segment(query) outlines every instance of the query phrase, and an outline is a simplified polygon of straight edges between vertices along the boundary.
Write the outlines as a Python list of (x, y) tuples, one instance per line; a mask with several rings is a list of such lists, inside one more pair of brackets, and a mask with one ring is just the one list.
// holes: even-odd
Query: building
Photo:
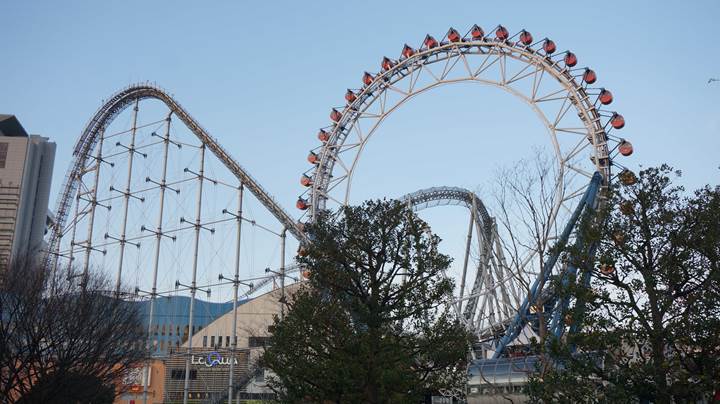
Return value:
[[(282, 289), (276, 289), (245, 302), (237, 308), (237, 347), (233, 356), (232, 350), (233, 320), (232, 309), (193, 335), (192, 345), (194, 354), (191, 359), (189, 399), (212, 399), (217, 400), (227, 396), (230, 361), (234, 361), (233, 381), (237, 391), (233, 394), (239, 395), (242, 400), (267, 399), (271, 395), (268, 389), (264, 388), (265, 370), (257, 367), (256, 363), (271, 334), (275, 316), (281, 313), (281, 298), (283, 293)], [(181, 354), (167, 358), (164, 390), (166, 402), (182, 400), (185, 358)], [(296, 283), (285, 288), (285, 293), (290, 296), (302, 284)], [(188, 347), (186, 342), (182, 347)]]
[[(117, 404), (138, 404), (143, 403), (144, 389), (143, 380), (145, 376), (144, 371), (144, 366), (138, 366), (131, 370), (125, 378), (119, 384), (120, 391), (114, 402)], [(162, 404), (164, 396), (164, 386), (165, 364), (163, 360), (159, 359), (152, 359), (149, 364), (147, 395), (147, 403), (152, 404)]]
[[(189, 318), (190, 296), (169, 296), (167, 297), (159, 297), (155, 300), (152, 331), (150, 332), (151, 354), (156, 357), (164, 357), (176, 350), (186, 342), (189, 335)], [(196, 299), (194, 304), (193, 329), (193, 334), (197, 334), (205, 327), (231, 310), (233, 306), (232, 301), (221, 303), (212, 302)], [(150, 320), (149, 316), (150, 300), (134, 303), (139, 305), (139, 311), (146, 329)], [(244, 300), (237, 303), (242, 304)]]
[(55, 143), (49, 142), (48, 138), (36, 135), (28, 135), (15, 116), (0, 114), (0, 269), (4, 268), (12, 258), (32, 256), (45, 248), (44, 239), (48, 216), (48, 206), (56, 147)]
[[(233, 383), (242, 401), (249, 399), (261, 399), (273, 397), (264, 385), (265, 371), (254, 366), (270, 335), (275, 316), (280, 314), (282, 290), (276, 289), (257, 297), (239, 301), (237, 311), (237, 349), (232, 351), (232, 329), (233, 319), (232, 302), (214, 303), (196, 300), (195, 305), (193, 347), (190, 359), (189, 386), (188, 397), (191, 403), (214, 402), (227, 396), (231, 360), (233, 364)], [(150, 338), (153, 346), (148, 393), (148, 402), (153, 404), (182, 402), (185, 376), (185, 360), (187, 353), (189, 298), (182, 296), (156, 299), (153, 327)], [(125, 381), (125, 391), (115, 400), (115, 404), (138, 404), (143, 402), (142, 367)], [(144, 301), (140, 311), (148, 321), (149, 301)], [(291, 295), (298, 285), (291, 285), (285, 288), (285, 293)]]

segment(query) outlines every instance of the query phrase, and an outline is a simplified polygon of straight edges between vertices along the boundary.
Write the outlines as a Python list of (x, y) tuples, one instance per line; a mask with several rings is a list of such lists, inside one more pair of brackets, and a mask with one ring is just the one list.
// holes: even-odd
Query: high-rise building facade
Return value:
[(56, 148), (56, 144), (41, 136), (28, 134), (15, 116), (0, 114), (0, 269), (4, 268), (11, 259), (30, 257), (44, 250), (44, 236), (47, 228), (49, 196)]

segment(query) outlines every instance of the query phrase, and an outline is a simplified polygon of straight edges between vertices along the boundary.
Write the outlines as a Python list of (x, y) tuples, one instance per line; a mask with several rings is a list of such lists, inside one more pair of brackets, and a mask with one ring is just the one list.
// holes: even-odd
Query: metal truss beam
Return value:
[[(296, 222), (244, 168), (169, 94), (159, 87), (148, 84), (137, 84), (128, 87), (118, 92), (102, 105), (86, 125), (74, 148), (72, 162), (67, 172), (55, 210), (55, 224), (51, 231), (48, 251), (55, 251), (58, 246), (78, 184), (78, 176), (86, 166), (89, 159), (94, 158), (91, 154), (100, 138), (100, 134), (113, 120), (116, 116), (133, 104), (143, 99), (156, 99), (164, 103), (187, 127), (236, 177), (277, 219), (298, 241), (305, 242), (305, 234), (297, 227)], [(54, 254), (46, 254), (45, 265), (50, 266)]]

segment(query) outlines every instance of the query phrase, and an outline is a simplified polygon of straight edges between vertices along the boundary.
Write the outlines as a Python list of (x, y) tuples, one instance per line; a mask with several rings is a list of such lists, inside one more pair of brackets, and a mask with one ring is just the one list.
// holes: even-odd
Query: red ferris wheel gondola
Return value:
[(546, 39), (543, 44), (543, 50), (547, 55), (554, 53), (556, 50), (556, 45), (553, 40), (547, 39)]
[(568, 51), (565, 56), (564, 58), (564, 62), (566, 66), (570, 67), (574, 67), (577, 63), (578, 62), (577, 57), (573, 52)]
[(458, 32), (458, 31), (453, 28), (450, 28), (447, 34), (448, 40), (451, 42), (459, 42), (463, 39), (462, 38)]
[(474, 41), (475, 40), (479, 40), (483, 38), (484, 36), (484, 32), (481, 27), (477, 26), (479, 25), (474, 25), (471, 30), (471, 35)]
[(528, 45), (532, 44), (533, 40), (533, 38), (532, 34), (525, 30), (522, 30), (520, 36), (520, 42), (527, 46)]
[(603, 105), (608, 105), (613, 102), (613, 97), (612, 93), (604, 88), (601, 89), (601, 90), (598, 98)]

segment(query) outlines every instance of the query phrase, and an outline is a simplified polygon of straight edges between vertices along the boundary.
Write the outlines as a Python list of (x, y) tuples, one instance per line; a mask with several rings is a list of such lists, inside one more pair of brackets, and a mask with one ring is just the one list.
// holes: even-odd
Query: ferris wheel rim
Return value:
[[(335, 161), (340, 150), (359, 118), (357, 113), (369, 97), (373, 99), (366, 105), (371, 106), (380, 97), (372, 93), (376, 91), (380, 94), (389, 91), (390, 86), (383, 83), (394, 83), (407, 77), (410, 73), (398, 74), (403, 69), (412, 71), (411, 66), (423, 66), (442, 61), (476, 54), (465, 50), (475, 48), (484, 50), (480, 54), (488, 56), (508, 57), (530, 66), (535, 66), (538, 72), (549, 73), (563, 88), (572, 104), (566, 111), (572, 108), (576, 110), (586, 129), (587, 142), (593, 150), (594, 164), (603, 176), (604, 185), (608, 186), (611, 180), (610, 171), (611, 164), (608, 145), (608, 132), (600, 121), (601, 115), (600, 110), (589, 99), (586, 86), (581, 85), (570, 73), (570, 68), (552, 60), (552, 56), (525, 45), (483, 37), (482, 39), (443, 43), (438, 46), (420, 50), (411, 56), (397, 61), (391, 68), (380, 73), (356, 95), (355, 99), (347, 105), (329, 133), (329, 139), (320, 147), (319, 161), (312, 175), (312, 186), (302, 194), (310, 193), (309, 220), (313, 220), (329, 198), (330, 178), (335, 168)], [(512, 93), (509, 83), (497, 83), (500, 88)], [(435, 60), (430, 63), (432, 56), (444, 54), (444, 58)], [(526, 104), (536, 104), (537, 100), (533, 102), (525, 98)], [(441, 83), (432, 83), (429, 87), (435, 87)], [(458, 82), (472, 81), (469, 77), (465, 79)], [(551, 131), (547, 124), (547, 117), (543, 123)], [(411, 97), (421, 92), (411, 93)], [(572, 54), (568, 51), (560, 54)], [(473, 77), (473, 81), (481, 81)], [(533, 108), (537, 113), (539, 108)]]
[[(419, 90), (405, 97), (387, 111), (369, 131), (360, 145), (347, 175), (347, 185), (344, 197), (342, 202), (343, 206), (348, 204), (352, 187), (352, 181), (358, 163), (366, 145), (384, 120), (399, 108), (416, 96), (439, 87), (447, 85), (459, 84), (469, 82), (484, 86), (492, 86), (503, 90), (520, 99), (528, 105), (543, 123), (551, 139), (554, 153), (557, 158), (558, 166), (558, 181), (561, 183), (564, 176), (566, 167), (562, 162), (562, 155), (555, 130), (551, 127), (549, 119), (545, 115), (532, 101), (514, 89), (505, 86), (499, 85), (499, 83), (475, 79), (456, 79), (458, 80), (445, 81), (434, 83)], [(559, 210), (562, 200), (558, 200), (554, 209), (555, 213)], [(337, 161), (337, 152), (332, 160)]]

